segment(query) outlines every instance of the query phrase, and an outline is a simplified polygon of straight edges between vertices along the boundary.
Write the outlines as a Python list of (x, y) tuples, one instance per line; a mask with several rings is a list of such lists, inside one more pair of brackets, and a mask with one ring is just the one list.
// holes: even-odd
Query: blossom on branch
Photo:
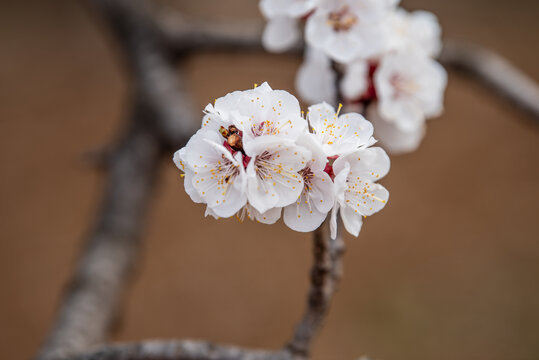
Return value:
[[(201, 128), (184, 147), (176, 152), (173, 159), (179, 169), (184, 172), (184, 185), (186, 191), (194, 202), (207, 204), (206, 214), (218, 218), (226, 218), (236, 215), (240, 221), (246, 217), (267, 224), (275, 223), (283, 213), (285, 224), (293, 230), (304, 232), (312, 231), (319, 227), (332, 209), (334, 215), (340, 210), (347, 229), (356, 236), (359, 232), (356, 218), (350, 215), (344, 220), (349, 211), (347, 201), (355, 196), (351, 191), (365, 185), (361, 196), (369, 198), (364, 205), (353, 207), (357, 216), (367, 216), (381, 209), (387, 200), (388, 194), (384, 188), (374, 182), (386, 174), (390, 166), (382, 149), (369, 147), (375, 143), (372, 124), (356, 113), (339, 114), (341, 107), (336, 111), (326, 103), (311, 106), (305, 119), (302, 114), (297, 99), (286, 91), (273, 89), (266, 83), (253, 89), (233, 92), (206, 106)], [(352, 170), (342, 172), (343, 164)], [(379, 202), (370, 204), (373, 199)]]
[[(304, 36), (306, 45), (305, 58), (297, 73), (296, 86), (301, 97), (310, 104), (324, 102), (335, 104), (337, 97), (348, 106), (357, 106), (375, 115), (377, 126), (376, 134), (388, 151), (401, 153), (416, 150), (425, 133), (426, 120), (441, 115), (443, 108), (443, 100), (447, 79), (445, 69), (433, 59), (441, 52), (441, 28), (435, 15), (426, 11), (408, 12), (398, 6), (399, 0), (331, 0), (287, 1), (288, 6), (281, 5), (285, 0), (261, 0), (261, 8), (268, 19), (275, 18), (267, 14), (288, 11), (289, 7), (302, 5), (302, 15), (294, 17), (295, 38), (299, 37), (299, 18), (303, 19), (305, 25)], [(282, 26), (281, 42), (290, 36), (291, 32)], [(265, 45), (268, 50), (273, 51), (272, 47)], [(270, 20), (267, 28), (273, 26)], [(270, 3), (273, 10), (269, 11)]]
[(393, 123), (402, 130), (410, 130), (423, 124), (425, 119), (440, 115), (443, 110), (443, 94), (447, 81), (447, 74), (441, 65), (432, 59), (413, 53), (394, 53), (383, 58), (374, 76), (374, 81), (377, 92), (379, 114), (387, 121)]
[(320, 0), (314, 13), (307, 19), (305, 32), (306, 40), (308, 44), (325, 52), (327, 56), (340, 63), (347, 63), (359, 58), (366, 58), (380, 55), (388, 48), (390, 37), (390, 27), (387, 18), (395, 6), (395, 2), (386, 0)]

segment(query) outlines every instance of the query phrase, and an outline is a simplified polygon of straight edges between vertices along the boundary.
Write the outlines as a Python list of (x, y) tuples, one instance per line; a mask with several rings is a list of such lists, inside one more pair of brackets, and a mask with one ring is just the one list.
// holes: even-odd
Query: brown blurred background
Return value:
[[(314, 360), (352, 360), (365, 353), (380, 360), (508, 360), (539, 360), (539, 125), (474, 82), (451, 71), (444, 116), (429, 123), (428, 135), (417, 153), (392, 158), (392, 170), (383, 183), (391, 191), (390, 204), (380, 213), (367, 219), (359, 238), (346, 238), (345, 275), (323, 332), (316, 342)], [(123, 121), (129, 84), (117, 47), (98, 17), (80, 2), (68, 0), (3, 1), (0, 5), (0, 138), (0, 358), (25, 359), (34, 354), (51, 323), (63, 287), (69, 277), (99, 203), (103, 184), (102, 176), (83, 161), (83, 153), (112, 142)], [(303, 310), (312, 251), (309, 236), (291, 231), (280, 223), (273, 226), (203, 218), (203, 207), (191, 202), (171, 161), (167, 162), (150, 212), (142, 258), (124, 304), (123, 315), (114, 340), (134, 340), (148, 338), (200, 338), (255, 347), (278, 347), (287, 339)], [(404, 0), (405, 8), (433, 10), (439, 17), (447, 38), (472, 40), (500, 52), (534, 78), (539, 81), (539, 3), (535, 0), (500, 1), (486, 0)], [(293, 91), (293, 79), (300, 60), (285, 55), (205, 53), (185, 61), (197, 108), (228, 92), (267, 80), (274, 87)], [(240, 21), (259, 17), (256, 0), (166, 1), (194, 16)]]

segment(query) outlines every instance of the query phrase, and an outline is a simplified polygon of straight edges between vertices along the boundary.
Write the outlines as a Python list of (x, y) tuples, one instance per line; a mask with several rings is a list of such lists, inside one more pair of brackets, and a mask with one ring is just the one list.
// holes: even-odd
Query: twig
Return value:
[(162, 40), (167, 48), (177, 57), (196, 51), (212, 50), (241, 51), (264, 51), (261, 42), (261, 36), (264, 25), (259, 22), (245, 22), (241, 23), (219, 22), (212, 21), (211, 23), (190, 19), (185, 19), (179, 13), (171, 14), (167, 13), (160, 16), (158, 22), (158, 26)]
[(327, 221), (313, 233), (313, 248), (314, 262), (311, 272), (311, 281), (307, 304), (306, 312), (297, 327), (291, 341), (286, 346), (292, 353), (300, 357), (304, 358), (308, 357), (313, 339), (322, 326), (328, 312), (331, 300), (337, 288), (338, 283), (342, 275), (342, 256), (344, 252), (344, 242), (339, 234), (335, 240), (331, 240), (329, 233), (329, 226)]
[(466, 44), (450, 41), (446, 41), (441, 55), (439, 60), (444, 64), (471, 74), (504, 97), (519, 107), (533, 115), (535, 119), (539, 121), (539, 85), (533, 80), (501, 56), (492, 51), (486, 49), (476, 45)]
[(152, 340), (138, 343), (115, 344), (106, 346), (75, 356), (70, 357), (69, 360), (293, 360), (291, 353), (285, 350), (272, 352), (270, 351), (247, 349), (231, 346), (218, 345), (203, 341), (185, 340), (172, 340), (168, 341), (162, 340)]

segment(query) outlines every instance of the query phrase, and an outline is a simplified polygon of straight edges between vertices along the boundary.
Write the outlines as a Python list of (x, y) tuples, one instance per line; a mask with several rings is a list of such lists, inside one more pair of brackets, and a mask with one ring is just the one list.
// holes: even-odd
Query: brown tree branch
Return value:
[(313, 234), (313, 248), (314, 262), (311, 271), (310, 288), (308, 296), (307, 307), (302, 319), (297, 326), (292, 338), (286, 347), (294, 354), (303, 358), (307, 358), (309, 354), (314, 336), (317, 334), (322, 326), (330, 307), (331, 300), (337, 288), (340, 279), (342, 275), (342, 258), (345, 248), (343, 239), (339, 234), (335, 240), (331, 240), (329, 233), (329, 225), (327, 220)]
[(150, 340), (137, 343), (115, 344), (109, 345), (74, 356), (64, 359), (60, 358), (57, 360), (172, 360), (294, 360), (292, 354), (286, 350), (271, 352), (271, 351), (247, 349), (231, 346), (218, 345), (203, 341), (187, 340)]
[(539, 120), (539, 85), (532, 79), (508, 61), (494, 52), (476, 45), (471, 44), (467, 44), (451, 41), (445, 41), (440, 60), (443, 64), (459, 70), (462, 70), (473, 76), (514, 104), (532, 115), (537, 120)]
[(218, 50), (233, 51), (264, 51), (260, 40), (264, 25), (257, 21), (253, 22), (232, 23), (228, 22), (216, 22), (214, 21), (210, 23), (198, 20), (187, 19), (177, 13), (173, 14), (166, 13), (159, 16), (156, 24), (160, 32), (160, 36), (166, 47), (177, 57), (196, 51), (200, 51), (209, 50), (214, 51)]

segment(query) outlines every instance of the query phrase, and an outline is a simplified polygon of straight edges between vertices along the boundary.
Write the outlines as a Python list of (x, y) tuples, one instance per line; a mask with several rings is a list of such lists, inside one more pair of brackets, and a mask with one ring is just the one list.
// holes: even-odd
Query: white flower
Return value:
[(346, 65), (344, 75), (341, 81), (340, 86), (341, 91), (343, 95), (346, 99), (354, 99), (358, 98), (368, 89), (369, 79), (369, 65), (368, 61), (360, 59), (352, 62)]
[(262, 85), (250, 90), (232, 92), (216, 100), (214, 106), (209, 105), (205, 108), (207, 113), (203, 121), (203, 128), (217, 130), (222, 126), (226, 127), (233, 125), (243, 132), (243, 142), (262, 136), (269, 136), (280, 135), (292, 140), (297, 139), (305, 130), (307, 123), (302, 116), (298, 100), (288, 92), (281, 90), (273, 90), (266, 82)]
[(333, 164), (333, 169), (335, 176), (334, 181), (336, 197), (335, 206), (332, 211), (330, 226), (332, 239), (336, 237), (337, 217), (339, 211), (346, 230), (354, 236), (358, 236), (362, 225), (362, 217), (371, 215), (382, 209), (388, 201), (389, 193), (385, 188), (374, 182), (385, 176), (389, 170), (390, 162), (388, 157), (384, 150), (378, 147), (360, 149), (347, 155), (339, 157)]
[(286, 225), (294, 230), (304, 232), (313, 231), (321, 225), (334, 205), (334, 189), (331, 177), (324, 171), (328, 160), (318, 140), (314, 135), (306, 133), (298, 139), (298, 144), (311, 151), (311, 158), (306, 162), (306, 166), (300, 171), (304, 184), (300, 195), (296, 202), (289, 205), (284, 208), (283, 218)]
[(250, 204), (260, 213), (264, 213), (274, 207), (284, 207), (296, 201), (300, 195), (304, 183), (299, 171), (303, 169), (311, 155), (309, 151), (297, 145), (289, 139), (279, 136), (267, 137), (259, 137), (249, 142), (244, 144), (246, 153), (251, 159), (246, 169), (247, 181), (247, 197)]
[(416, 53), (393, 53), (383, 57), (374, 75), (374, 79), (378, 100), (378, 110), (381, 116), (388, 121), (394, 122), (399, 128), (405, 131), (415, 129), (427, 118), (438, 116), (443, 110), (443, 96), (447, 81), (447, 73), (441, 65), (432, 59)]
[(189, 141), (186, 146), (175, 153), (173, 159), (177, 166), (186, 173), (184, 183), (186, 191), (195, 202), (205, 202), (218, 217), (230, 217), (245, 205), (247, 199), (246, 190), (247, 178), (242, 163), (241, 152), (233, 156), (229, 150), (223, 146), (218, 134), (200, 129)]
[(296, 88), (301, 98), (305, 101), (311, 104), (318, 103), (324, 101), (332, 103), (336, 101), (336, 91), (335, 87), (336, 81), (336, 75), (332, 68), (330, 59), (322, 52), (307, 45), (305, 52), (305, 58), (296, 75)]
[(306, 28), (306, 40), (310, 45), (323, 51), (332, 59), (341, 63), (347, 63), (357, 58), (367, 58), (379, 55), (385, 51), (389, 45), (390, 28), (387, 19), (396, 2), (391, 0), (322, 0), (313, 15), (307, 19)]
[(375, 140), (372, 138), (373, 130), (372, 124), (359, 114), (355, 113), (350, 113), (339, 115), (331, 105), (325, 103), (309, 106), (308, 120), (314, 134), (322, 145), (322, 149), (327, 157), (336, 156), (354, 151), (361, 147), (371, 146)]
[(236, 91), (216, 100), (214, 106), (207, 105), (202, 127), (221, 137), (221, 141), (229, 146), (229, 151), (240, 153), (242, 157), (238, 159), (245, 167), (247, 181), (246, 194), (250, 205), (260, 213), (264, 213), (273, 208), (286, 206), (297, 200), (303, 187), (303, 178), (298, 172), (305, 167), (306, 162), (311, 156), (309, 151), (296, 145), (295, 140), (306, 132), (307, 122), (302, 116), (298, 100), (286, 91), (272, 89), (265, 83), (254, 89), (242, 91)]
[(385, 150), (393, 154), (402, 154), (414, 151), (418, 148), (425, 134), (426, 126), (424, 122), (417, 125), (417, 127), (405, 130), (400, 129), (394, 122), (388, 121), (381, 117), (378, 111), (376, 102), (367, 107), (367, 116), (374, 126), (376, 138)]
[(298, 28), (297, 19), (308, 14), (316, 5), (316, 1), (312, 0), (261, 0), (259, 4), (261, 12), (268, 20), (262, 38), (262, 43), (267, 50), (274, 52), (281, 52), (289, 49), (300, 39), (300, 33)]
[(379, 210), (387, 200), (387, 190), (373, 182), (387, 173), (390, 164), (383, 150), (370, 147), (374, 142), (372, 125), (359, 114), (353, 113), (339, 115), (342, 104), (337, 111), (326, 103), (310, 106), (308, 116), (310, 124), (302, 117), (297, 99), (285, 91), (274, 90), (266, 83), (254, 89), (230, 93), (206, 107), (201, 129), (190, 139), (186, 146), (174, 154), (174, 162), (185, 174), (184, 187), (194, 202), (207, 204), (206, 215), (221, 218), (236, 215), (241, 222), (246, 217), (267, 224), (276, 223), (283, 211), (284, 223), (293, 230), (305, 232), (314, 230), (326, 219), (329, 211), (333, 209), (331, 227), (334, 234), (337, 211), (341, 212), (346, 229), (357, 236), (361, 225), (361, 216), (367, 216)]
[(403, 52), (412, 51), (416, 51), (431, 57), (435, 57), (439, 55), (442, 46), (441, 37), (441, 28), (437, 18), (434, 14), (426, 11), (420, 11), (409, 12), (400, 8), (392, 14), (390, 21), (392, 30), (391, 43), (392, 50)]

